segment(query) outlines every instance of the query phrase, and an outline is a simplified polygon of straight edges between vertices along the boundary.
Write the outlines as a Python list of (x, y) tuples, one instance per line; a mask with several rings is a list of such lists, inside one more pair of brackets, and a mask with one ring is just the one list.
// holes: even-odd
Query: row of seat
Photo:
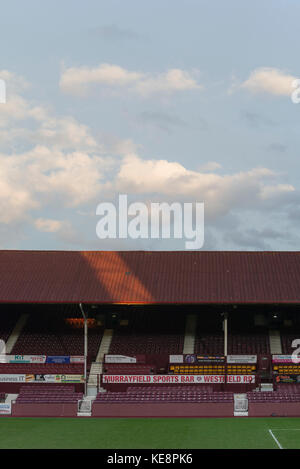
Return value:
[(156, 368), (150, 365), (136, 364), (105, 364), (103, 367), (103, 373), (106, 374), (113, 374), (130, 375), (137, 374), (135, 375), (141, 374), (139, 375), (148, 374), (156, 374)]
[(30, 403), (72, 403), (77, 402), (83, 398), (83, 392), (75, 392), (74, 386), (59, 386), (48, 387), (41, 386), (22, 386), (19, 394), (15, 402), (19, 404)]
[(112, 402), (142, 402), (146, 401), (163, 402), (186, 402), (190, 401), (205, 402), (233, 402), (233, 392), (225, 392), (211, 393), (187, 392), (181, 391), (183, 392), (170, 391), (166, 392), (160, 391), (152, 391), (154, 392), (146, 391), (144, 392), (140, 391), (134, 392), (115, 392), (99, 393), (96, 398), (96, 402), (105, 403)]
[[(26, 324), (21, 334), (13, 348), (12, 354), (17, 355), (21, 354), (26, 355), (83, 355), (84, 347), (83, 334), (83, 330), (75, 328), (70, 324), (67, 324), (65, 320), (67, 316), (61, 312), (56, 313), (43, 311), (43, 314), (30, 314)], [(89, 329), (88, 354), (94, 358), (97, 354), (102, 337), (103, 332), (103, 328), (98, 327)]]
[(186, 386), (175, 385), (167, 386), (169, 385), (151, 386), (129, 386), (127, 389), (127, 393), (147, 392), (145, 391), (152, 392), (169, 392), (167, 391), (176, 392), (190, 392), (194, 391), (198, 393), (209, 393), (213, 392), (212, 386), (208, 385), (200, 384), (202, 385), (184, 385)]
[[(142, 311), (129, 312), (127, 325), (119, 325), (114, 328), (114, 332), (109, 352), (115, 354), (135, 355), (140, 354), (175, 354), (183, 352), (184, 337), (186, 321), (186, 314), (174, 314), (174, 311), (166, 311), (162, 314), (158, 311)], [(59, 310), (59, 306), (55, 306), (55, 311), (51, 308), (35, 306), (31, 305), (27, 322), (13, 349), (12, 354), (83, 355), (83, 332), (81, 326), (78, 330), (74, 325), (82, 326), (83, 320), (77, 307), (71, 305), (68, 310), (65, 306)], [(232, 323), (229, 328), (228, 343), (228, 354), (270, 354), (268, 328), (250, 326), (251, 321), (243, 315), (242, 319), (232, 318)], [(198, 320), (195, 341), (195, 353), (217, 355), (224, 353), (224, 338), (219, 315), (215, 315), (214, 319), (205, 316), (205, 320)], [(0, 339), (7, 340), (21, 313), (11, 308), (6, 314), (2, 314), (0, 328)], [(89, 337), (89, 355), (96, 356), (102, 336), (103, 330), (95, 319), (90, 318)], [(293, 353), (292, 341), (300, 336), (295, 329), (292, 334), (288, 329), (281, 329), (282, 354)], [(247, 333), (241, 332), (247, 330)]]

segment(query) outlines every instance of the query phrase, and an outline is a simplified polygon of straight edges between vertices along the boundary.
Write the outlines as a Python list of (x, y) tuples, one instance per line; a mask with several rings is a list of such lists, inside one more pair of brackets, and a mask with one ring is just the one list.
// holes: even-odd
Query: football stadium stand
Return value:
[(300, 291), (300, 253), (247, 252), (66, 252), (0, 251), (0, 313), (0, 339), (6, 343), (6, 353), (0, 356), (0, 404), (0, 415), (19, 416), (92, 416), (96, 417), (167, 416), (300, 416), (300, 365), (293, 355), (295, 347), (293, 340), (300, 339)]
[[(36, 308), (32, 307), (39, 310), (34, 313), (30, 314), (26, 324), (13, 348), (11, 353), (15, 355), (21, 354), (26, 355), (83, 355), (83, 328), (74, 327), (72, 323), (66, 323), (66, 318), (69, 317), (77, 316), (79, 312), (78, 307), (74, 314), (70, 308), (67, 316), (62, 310), (59, 314), (52, 310), (51, 312), (43, 311), (41, 315), (40, 307)], [(101, 340), (103, 331), (101, 327), (90, 328), (89, 334), (88, 353), (91, 358), (95, 359)]]
[(0, 340), (7, 342), (8, 339), (17, 321), (17, 319), (19, 315), (18, 313), (12, 310), (12, 308), (7, 307), (6, 310), (2, 311), (2, 313), (0, 325)]
[(56, 386), (48, 387), (44, 385), (38, 386), (27, 386), (21, 387), (20, 392), (16, 400), (17, 404), (26, 403), (73, 403), (77, 404), (78, 400), (83, 399), (83, 393), (75, 393), (74, 387), (66, 386)]
[(145, 311), (141, 311), (130, 314), (130, 320), (128, 326), (120, 326), (115, 329), (110, 348), (108, 353), (115, 354), (135, 355), (140, 354), (175, 354), (183, 352), (184, 333), (185, 321), (185, 315), (175, 316), (173, 312), (166, 312), (162, 315), (159, 311), (155, 311), (150, 315)]

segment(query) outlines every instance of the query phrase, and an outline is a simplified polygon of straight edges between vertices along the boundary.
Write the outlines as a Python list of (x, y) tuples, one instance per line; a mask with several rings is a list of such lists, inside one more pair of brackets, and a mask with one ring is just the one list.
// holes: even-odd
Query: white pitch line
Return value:
[(274, 435), (271, 429), (268, 430), (270, 434), (276, 443), (278, 445), (279, 449), (283, 449), (283, 448), (276, 437)]

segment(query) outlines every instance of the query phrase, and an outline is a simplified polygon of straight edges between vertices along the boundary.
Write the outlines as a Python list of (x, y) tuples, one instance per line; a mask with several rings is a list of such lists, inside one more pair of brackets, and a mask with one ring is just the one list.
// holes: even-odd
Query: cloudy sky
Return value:
[(119, 194), (127, 194), (131, 202), (205, 202), (205, 241), (203, 250), (298, 250), (300, 243), (300, 164), (299, 151), (300, 129), (300, 104), (293, 103), (290, 95), (297, 93), (294, 81), (300, 78), (299, 37), (300, 2), (295, 0), (127, 0), (6, 0), (1, 3), (0, 28), (0, 78), (6, 82), (6, 104), (0, 104), (0, 249), (185, 249), (182, 240), (99, 240), (96, 235), (96, 207), (101, 202), (117, 202)]

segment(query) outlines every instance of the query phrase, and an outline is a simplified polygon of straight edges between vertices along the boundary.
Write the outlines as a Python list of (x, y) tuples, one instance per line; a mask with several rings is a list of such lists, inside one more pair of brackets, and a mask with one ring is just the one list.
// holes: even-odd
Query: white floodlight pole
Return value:
[(84, 319), (84, 391), (85, 397), (87, 394), (87, 365), (88, 347), (88, 332), (87, 321), (87, 317), (83, 309), (83, 307), (81, 303), (79, 305), (82, 315)]
[(223, 327), (224, 331), (224, 356), (227, 357), (228, 347), (228, 313), (224, 313)]

